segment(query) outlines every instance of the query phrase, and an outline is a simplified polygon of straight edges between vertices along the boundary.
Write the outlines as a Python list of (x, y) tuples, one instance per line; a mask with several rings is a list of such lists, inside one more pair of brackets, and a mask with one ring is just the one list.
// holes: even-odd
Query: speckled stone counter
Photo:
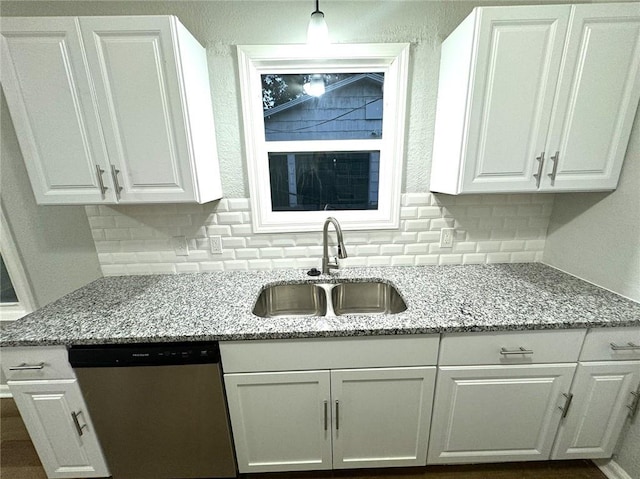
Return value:
[[(1, 331), (0, 346), (188, 341), (403, 334), (499, 330), (515, 330), (629, 326), (640, 326), (640, 304), (632, 301), (541, 264), (498, 264), (486, 265), (344, 269), (329, 276), (311, 277), (299, 270), (229, 272), (194, 274), (110, 277), (102, 278), (19, 320)], [(256, 298), (264, 285), (287, 282), (325, 282), (372, 280), (391, 282), (401, 292), (408, 310), (397, 314), (348, 315), (333, 317), (295, 317), (261, 318), (251, 313)]]

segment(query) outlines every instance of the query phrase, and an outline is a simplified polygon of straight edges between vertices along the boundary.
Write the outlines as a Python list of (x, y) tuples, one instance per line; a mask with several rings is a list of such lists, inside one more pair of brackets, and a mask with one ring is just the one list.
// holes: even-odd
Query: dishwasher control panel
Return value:
[(73, 346), (69, 347), (69, 361), (73, 368), (90, 367), (146, 366), (219, 363), (220, 359), (219, 347), (217, 342), (184, 342), (180, 343), (123, 344), (110, 344)]

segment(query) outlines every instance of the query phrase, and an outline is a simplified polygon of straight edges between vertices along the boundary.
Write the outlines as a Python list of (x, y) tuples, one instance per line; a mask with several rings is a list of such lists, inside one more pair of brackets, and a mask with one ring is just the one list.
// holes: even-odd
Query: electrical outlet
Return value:
[(455, 229), (453, 228), (442, 228), (441, 230), (440, 241), (440, 247), (452, 247), (453, 245), (454, 233)]
[(212, 254), (222, 254), (223, 251), (221, 237), (220, 235), (214, 235), (209, 238), (210, 240), (210, 250)]
[(176, 256), (189, 256), (189, 251), (187, 241), (185, 236), (174, 236), (172, 239), (172, 246), (175, 252)]

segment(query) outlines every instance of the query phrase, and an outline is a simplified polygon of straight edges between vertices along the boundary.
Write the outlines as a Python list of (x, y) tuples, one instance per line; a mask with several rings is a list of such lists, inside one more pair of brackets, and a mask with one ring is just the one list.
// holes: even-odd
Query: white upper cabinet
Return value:
[(86, 71), (77, 22), (73, 17), (23, 19), (3, 18), (1, 25), (1, 60), (0, 77), (37, 202), (41, 204), (113, 202), (115, 198), (113, 187), (103, 191), (100, 186), (107, 180), (104, 176), (109, 166), (95, 109), (93, 104), (91, 82)]
[(43, 204), (182, 202), (206, 202), (222, 197), (219, 174), (206, 54), (205, 50), (173, 16), (124, 17), (8, 18), (2, 20), (2, 82), (37, 202)]
[(442, 46), (438, 99), (430, 190), (449, 194), (507, 192), (597, 190), (614, 189), (617, 184), (640, 94), (640, 8), (637, 3), (630, 4), (526, 6), (476, 8), (445, 41)]

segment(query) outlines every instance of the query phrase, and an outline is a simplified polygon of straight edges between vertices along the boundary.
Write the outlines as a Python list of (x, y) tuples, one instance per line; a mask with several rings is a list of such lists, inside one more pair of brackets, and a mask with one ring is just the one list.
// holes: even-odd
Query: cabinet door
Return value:
[(8, 384), (48, 477), (53, 478), (101, 477), (110, 476), (79, 388), (75, 379), (70, 380), (42, 381), (9, 381)]
[(331, 425), (329, 371), (305, 371), (298, 372), (225, 374), (225, 381), (229, 410), (240, 473), (326, 469), (331, 469)]
[(447, 463), (465, 463), (540, 460), (548, 460), (562, 414), (561, 408), (566, 403), (563, 393), (568, 394), (576, 364), (548, 364), (538, 365), (439, 367), (428, 456), (428, 464)]
[[(40, 204), (62, 204), (114, 202), (113, 189), (107, 176), (108, 163), (86, 68), (76, 19), (71, 17), (59, 18), (2, 18), (0, 76), (36, 200)], [(103, 183), (108, 189), (100, 188)]]
[(588, 362), (579, 364), (572, 389), (573, 400), (567, 415), (561, 425), (553, 452), (553, 459), (591, 459), (611, 457), (621, 431), (631, 412), (627, 406), (631, 406), (634, 401), (633, 393), (640, 389), (640, 361)]
[(405, 466), (425, 466), (436, 367), (405, 368), (339, 370), (331, 372), (331, 388), (333, 415), (333, 468), (345, 468)]
[(591, 190), (616, 188), (640, 94), (640, 9), (637, 3), (626, 4), (575, 5), (568, 35), (562, 72), (560, 77), (546, 150), (548, 156), (558, 154), (557, 162), (548, 161), (543, 179), (543, 190)]
[(465, 152), (462, 192), (532, 191), (537, 189), (538, 158), (544, 148), (562, 54), (570, 7), (564, 6), (507, 7), (485, 8), (478, 10), (480, 25), (475, 41), (475, 68), (469, 86), (471, 94), (468, 117), (468, 137)]
[(118, 193), (121, 202), (178, 202), (195, 200), (194, 186), (191, 174), (190, 157), (181, 83), (180, 58), (174, 43), (173, 18), (167, 17), (83, 17), (79, 19), (90, 72), (94, 81), (98, 106), (112, 166), (109, 172), (120, 187)]

